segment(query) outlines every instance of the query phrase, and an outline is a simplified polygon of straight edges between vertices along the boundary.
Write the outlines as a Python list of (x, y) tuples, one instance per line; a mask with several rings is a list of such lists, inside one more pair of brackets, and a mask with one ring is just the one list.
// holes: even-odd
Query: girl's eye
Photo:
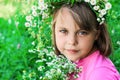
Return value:
[(60, 32), (65, 33), (67, 33), (67, 30), (63, 30), (65, 29), (61, 30), (60, 31)]
[(78, 35), (83, 36), (87, 35), (89, 33), (86, 31), (80, 31), (79, 30)]

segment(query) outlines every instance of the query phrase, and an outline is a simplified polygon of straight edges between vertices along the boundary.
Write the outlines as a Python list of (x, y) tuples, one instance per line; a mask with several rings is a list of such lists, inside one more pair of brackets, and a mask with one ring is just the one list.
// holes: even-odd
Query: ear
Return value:
[(97, 40), (100, 34), (100, 30), (97, 30), (96, 33), (95, 40)]

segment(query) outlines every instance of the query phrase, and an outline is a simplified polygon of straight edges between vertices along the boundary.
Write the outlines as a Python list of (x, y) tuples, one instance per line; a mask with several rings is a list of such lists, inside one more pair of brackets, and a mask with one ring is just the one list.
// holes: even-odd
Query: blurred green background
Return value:
[[(30, 49), (35, 47), (33, 45), (32, 42), (36, 39), (32, 37), (31, 37), (27, 29), (24, 24), (25, 24), (25, 18), (27, 14), (35, 0), (0, 0), (0, 80), (22, 80), (23, 71), (25, 70), (34, 69), (35, 65), (35, 63), (34, 63), (36, 55), (35, 54), (31, 54), (27, 51)], [(118, 0), (110, 0), (110, 1), (112, 4), (112, 9), (109, 13), (107, 17), (108, 25), (110, 27), (108, 27), (112, 41), (113, 47), (113, 53), (110, 57), (113, 62), (120, 73), (120, 1)], [(45, 28), (40, 30), (44, 32), (44, 34), (39, 35), (42, 37), (44, 37), (46, 33), (50, 32), (50, 28), (48, 31), (48, 28), (44, 27)], [(48, 41), (50, 37), (48, 34), (46, 38), (41, 38), (45, 41)], [(48, 43), (49, 46), (52, 43)]]

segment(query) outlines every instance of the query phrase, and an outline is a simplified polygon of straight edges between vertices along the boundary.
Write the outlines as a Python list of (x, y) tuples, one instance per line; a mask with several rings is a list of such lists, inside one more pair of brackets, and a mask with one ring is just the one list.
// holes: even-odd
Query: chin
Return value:
[(79, 59), (67, 58), (73, 62), (76, 62), (78, 59), (79, 61)]

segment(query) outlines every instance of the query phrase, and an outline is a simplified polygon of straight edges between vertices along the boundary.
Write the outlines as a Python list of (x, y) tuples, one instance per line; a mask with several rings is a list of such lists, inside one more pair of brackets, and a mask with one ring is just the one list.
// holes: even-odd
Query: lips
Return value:
[(78, 51), (79, 50), (71, 49), (67, 49), (67, 52), (73, 54), (77, 53)]

